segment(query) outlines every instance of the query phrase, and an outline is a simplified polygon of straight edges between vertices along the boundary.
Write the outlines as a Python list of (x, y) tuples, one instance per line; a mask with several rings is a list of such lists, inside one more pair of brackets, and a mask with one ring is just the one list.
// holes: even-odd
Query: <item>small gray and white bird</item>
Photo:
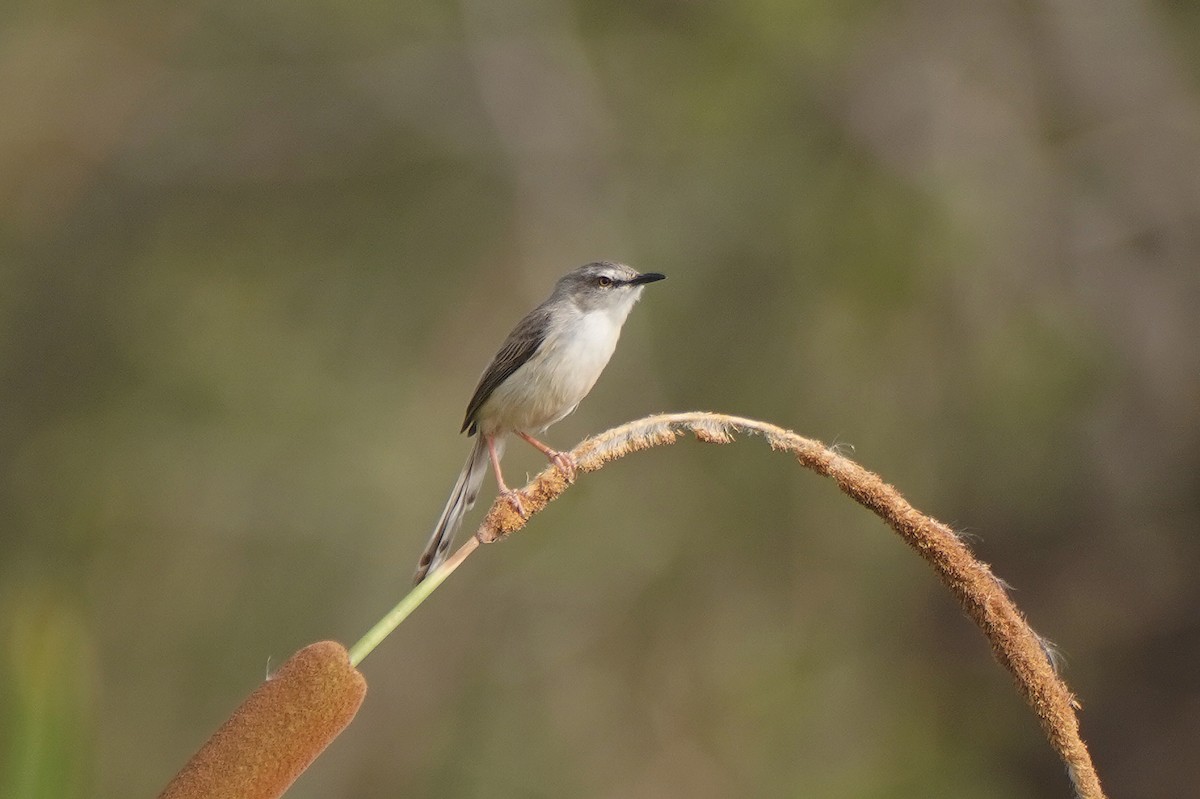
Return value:
[(462, 431), (478, 436), (417, 567), (414, 582), (419, 583), (445, 559), (464, 514), (474, 506), (490, 459), (501, 494), (524, 516), (520, 492), (505, 485), (499, 463), (508, 433), (516, 434), (541, 451), (570, 480), (576, 467), (567, 453), (556, 451), (532, 436), (572, 413), (596, 382), (613, 353), (623, 325), (645, 284), (664, 279), (662, 273), (639, 273), (625, 265), (604, 261), (584, 265), (559, 279), (550, 297), (518, 322), (482, 376), (466, 410)]

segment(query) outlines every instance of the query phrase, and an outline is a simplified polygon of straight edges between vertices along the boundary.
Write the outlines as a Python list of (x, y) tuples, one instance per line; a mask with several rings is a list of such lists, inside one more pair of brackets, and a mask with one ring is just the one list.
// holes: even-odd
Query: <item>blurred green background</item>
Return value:
[[(269, 669), (314, 639), (354, 640), (400, 597), (469, 445), (456, 431), (478, 375), (512, 324), (569, 268), (602, 257), (670, 275), (647, 290), (604, 377), (579, 411), (545, 436), (557, 447), (650, 411), (705, 409), (754, 416), (842, 445), (928, 512), (966, 531), (1040, 631), (1060, 644), (1100, 775), (1114, 797), (1184, 796), (1200, 781), (1200, 54), (1200, 15), (1194, 2), (663, 2), (210, 2), (180, 5), (8, 2), (0, 20), (0, 797), (151, 797)], [(720, 448), (688, 443), (627, 459), (579, 485), (512, 541), (482, 550), (363, 665), (372, 689), (356, 721), (292, 790), (292, 797), (1065, 797), (1063, 770), (984, 642), (923, 564), (870, 514), (758, 442)], [(505, 465), (514, 482), (544, 465), (536, 451), (513, 444)]]

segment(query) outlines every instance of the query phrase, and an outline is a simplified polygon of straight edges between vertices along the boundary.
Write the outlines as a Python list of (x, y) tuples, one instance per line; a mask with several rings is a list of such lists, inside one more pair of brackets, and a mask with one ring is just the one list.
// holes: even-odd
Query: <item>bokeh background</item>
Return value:
[[(0, 795), (11, 798), (152, 796), (271, 667), (314, 639), (354, 640), (399, 598), (469, 445), (456, 431), (476, 378), (509, 328), (569, 267), (605, 257), (670, 275), (647, 290), (603, 379), (578, 412), (546, 435), (558, 447), (650, 411), (707, 409), (757, 417), (845, 446), (923, 509), (965, 531), (1041, 632), (1060, 645), (1100, 775), (1114, 797), (1185, 796), (1200, 780), (1200, 7), (1193, 2), (913, 0), (897, 2), (329, 2), (7, 3), (0, 16)], [(372, 689), (358, 719), (291, 791), (291, 797), (1063, 797), (1070, 791), (1064, 773), (985, 643), (925, 566), (871, 515), (758, 442), (719, 448), (686, 443), (628, 459), (581, 483), (511, 542), (483, 549), (363, 665)], [(543, 467), (536, 452), (514, 444), (505, 463), (514, 481)]]

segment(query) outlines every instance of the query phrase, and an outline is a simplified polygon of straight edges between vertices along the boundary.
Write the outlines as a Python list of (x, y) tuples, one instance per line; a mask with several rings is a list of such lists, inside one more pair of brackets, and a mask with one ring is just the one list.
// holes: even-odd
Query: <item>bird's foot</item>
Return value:
[(550, 451), (547, 455), (552, 464), (559, 470), (568, 483), (574, 482), (577, 470), (577, 465), (574, 459), (568, 452), (556, 451)]
[(574, 482), (577, 470), (577, 464), (569, 453), (555, 450), (523, 431), (516, 431), (518, 435), (545, 455), (549, 460), (560, 472), (568, 483)]
[(504, 488), (499, 494), (513, 509), (521, 518), (525, 518), (526, 514), (522, 499), (524, 495), (520, 490), (516, 489)]

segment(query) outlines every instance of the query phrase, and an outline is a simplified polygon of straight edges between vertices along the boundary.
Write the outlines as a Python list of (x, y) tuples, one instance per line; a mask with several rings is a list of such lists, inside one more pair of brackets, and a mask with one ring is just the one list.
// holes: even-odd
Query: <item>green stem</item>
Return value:
[(412, 589), (401, 601), (349, 649), (349, 659), (352, 666), (356, 667), (392, 632), (447, 578), (478, 545), (478, 540), (472, 537), (450, 558)]

